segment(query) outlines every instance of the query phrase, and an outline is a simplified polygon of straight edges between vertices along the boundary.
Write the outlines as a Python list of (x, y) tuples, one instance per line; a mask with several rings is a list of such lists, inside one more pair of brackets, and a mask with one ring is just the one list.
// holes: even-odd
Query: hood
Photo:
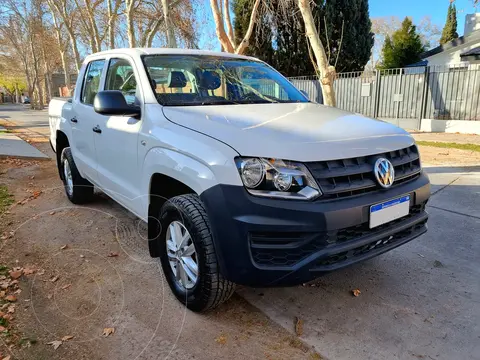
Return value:
[(269, 104), (169, 107), (163, 107), (164, 114), (170, 121), (215, 138), (234, 148), (241, 156), (265, 157), (299, 161), (316, 161), (342, 159), (368, 155), (401, 149), (414, 144), (413, 138), (405, 131), (391, 124), (315, 103), (277, 103)]

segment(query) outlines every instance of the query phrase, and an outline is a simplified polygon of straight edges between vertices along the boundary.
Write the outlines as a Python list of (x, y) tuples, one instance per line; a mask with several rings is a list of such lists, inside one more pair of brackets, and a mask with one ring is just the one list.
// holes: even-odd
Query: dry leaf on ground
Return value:
[(68, 246), (69, 245), (64, 245), (59, 248), (62, 250), (63, 250), (67, 248)]
[(303, 320), (297, 317), (295, 317), (295, 332), (297, 336), (299, 336), (303, 335)]
[(48, 214), (53, 215), (55, 214), (55, 211), (53, 211)]
[(59, 276), (55, 276), (49, 280), (52, 282), (56, 282), (59, 278)]
[(9, 295), (5, 297), (5, 300), (10, 302), (14, 302), (18, 299), (13, 295)]
[(23, 274), (26, 275), (30, 275), (35, 273), (35, 269), (27, 268), (26, 267), (23, 271)]
[(8, 311), (6, 312), (11, 314), (15, 312), (15, 306), (14, 304), (10, 304), (12, 305), (8, 306), (7, 310)]
[(17, 279), (21, 277), (22, 275), (22, 271), (12, 271), (9, 273), (11, 278), (13, 279)]
[(362, 292), (358, 289), (356, 289), (352, 290), (352, 292), (353, 296), (358, 297), (361, 293)]
[(64, 342), (70, 340), (74, 338), (74, 336), (67, 335), (67, 336), (62, 337), (61, 341), (62, 340)]
[(63, 290), (65, 290), (72, 286), (72, 284), (68, 284), (63, 286), (60, 288)]
[(109, 257), (118, 257), (119, 255), (119, 254), (115, 252), (111, 252), (106, 256)]
[(2, 332), (6, 330), (6, 328), (0, 325), (0, 332)]
[(113, 328), (104, 328), (103, 333), (102, 335), (106, 337), (110, 336), (109, 335), (114, 333), (115, 331), (115, 329)]
[(48, 345), (52, 345), (54, 349), (54, 350), (58, 349), (58, 346), (59, 348), (61, 344), (62, 346), (62, 341), (58, 340), (53, 341), (46, 344)]
[(215, 342), (216, 342), (223, 345), (226, 344), (227, 340), (226, 336), (222, 335), (218, 336), (215, 340)]

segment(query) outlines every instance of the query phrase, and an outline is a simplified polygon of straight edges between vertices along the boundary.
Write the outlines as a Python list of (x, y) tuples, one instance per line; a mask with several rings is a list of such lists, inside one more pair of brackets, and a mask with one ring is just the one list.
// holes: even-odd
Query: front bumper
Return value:
[[(349, 198), (325, 201), (321, 199), (309, 202), (270, 199), (254, 197), (248, 194), (242, 186), (218, 185), (202, 193), (201, 197), (206, 207), (213, 233), (215, 246), (222, 273), (229, 280), (239, 284), (250, 286), (284, 286), (295, 285), (313, 280), (323, 274), (381, 254), (405, 243), (424, 233), (427, 229), (426, 223), (429, 216), (424, 209), (430, 195), (430, 185), (427, 175), (422, 173), (418, 178), (391, 188)], [(375, 228), (369, 229), (369, 210), (371, 205), (399, 197), (410, 193), (410, 214), (406, 216)]]

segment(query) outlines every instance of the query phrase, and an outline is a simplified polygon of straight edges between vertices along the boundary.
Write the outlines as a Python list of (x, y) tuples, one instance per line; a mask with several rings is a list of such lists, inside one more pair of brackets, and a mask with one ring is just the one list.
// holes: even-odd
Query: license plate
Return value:
[(370, 208), (370, 220), (369, 224), (370, 228), (378, 226), (396, 219), (400, 218), (409, 214), (410, 195), (405, 195), (405, 196), (382, 203), (373, 205)]

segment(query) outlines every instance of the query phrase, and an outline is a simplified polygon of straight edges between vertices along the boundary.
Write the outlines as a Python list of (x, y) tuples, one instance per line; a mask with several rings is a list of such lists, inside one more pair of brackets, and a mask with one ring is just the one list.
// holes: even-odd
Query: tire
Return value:
[[(70, 201), (75, 204), (83, 204), (92, 200), (94, 192), (94, 188), (92, 184), (81, 176), (73, 159), (70, 147), (65, 147), (62, 152), (59, 171), (61, 172), (65, 190), (67, 196)], [(68, 168), (71, 174), (71, 184), (67, 179)]]
[[(235, 284), (225, 279), (220, 272), (212, 234), (206, 211), (198, 195), (194, 194), (188, 194), (175, 197), (166, 202), (160, 211), (159, 222), (161, 226), (158, 244), (161, 264), (168, 283), (176, 298), (189, 309), (196, 312), (203, 312), (214, 308), (226, 301), (232, 296), (235, 290)], [(189, 289), (180, 283), (170, 263), (169, 252), (167, 248), (167, 237), (169, 226), (179, 221), (189, 233), (190, 237), (195, 249), (195, 260), (198, 266), (198, 274), (196, 282)]]

